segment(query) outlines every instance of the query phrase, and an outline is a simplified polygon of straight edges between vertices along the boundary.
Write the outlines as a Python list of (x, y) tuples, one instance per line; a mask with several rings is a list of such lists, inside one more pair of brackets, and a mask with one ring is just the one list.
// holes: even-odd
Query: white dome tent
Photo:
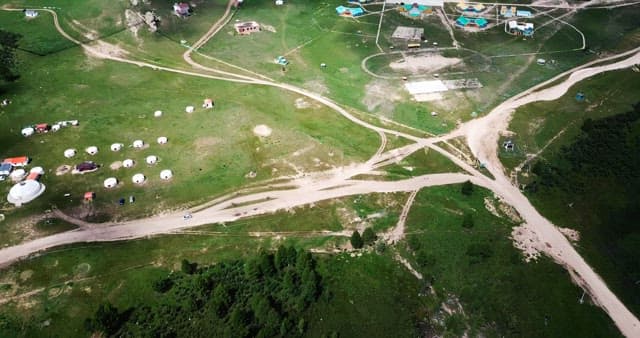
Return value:
[(135, 184), (141, 184), (145, 182), (146, 178), (142, 173), (139, 173), (134, 175), (133, 174), (132, 181)]
[(11, 188), (7, 197), (8, 202), (13, 204), (18, 207), (33, 200), (42, 194), (45, 190), (45, 186), (39, 182), (34, 180), (26, 180), (15, 185)]
[(131, 159), (126, 159), (122, 162), (122, 166), (126, 168), (130, 168), (134, 166), (135, 165), (135, 161)]
[(51, 126), (51, 130), (52, 132), (56, 132), (60, 130), (61, 128), (61, 124), (57, 123)]
[(112, 144), (110, 148), (111, 148), (111, 151), (116, 152), (121, 150), (124, 145), (121, 143), (115, 143), (113, 144)]
[(144, 142), (141, 140), (135, 140), (133, 143), (133, 147), (138, 149), (143, 147), (144, 146)]
[(90, 146), (85, 149), (86, 153), (90, 155), (94, 155), (98, 153), (98, 147), (94, 146)]
[(30, 173), (36, 173), (40, 175), (43, 175), (45, 172), (43, 168), (39, 166), (35, 166), (37, 167), (33, 167), (30, 171)]
[(150, 165), (154, 165), (156, 164), (158, 160), (157, 156), (153, 155), (150, 155), (146, 157), (146, 163)]
[(194, 106), (187, 106), (185, 109), (186, 113), (193, 113), (195, 109)]
[(167, 169), (160, 171), (160, 178), (163, 180), (168, 180), (172, 178), (173, 176), (173, 174), (171, 170)]
[(162, 136), (157, 138), (157, 143), (160, 144), (166, 144), (168, 142), (168, 138), (164, 136)]
[(21, 130), (21, 134), (25, 137), (28, 137), (34, 134), (35, 130), (35, 129), (31, 127), (28, 127)]
[(117, 186), (118, 182), (118, 180), (117, 179), (113, 177), (108, 177), (110, 178), (105, 179), (103, 183), (104, 187), (107, 188), (113, 188)]
[(76, 155), (76, 150), (71, 148), (70, 149), (66, 149), (64, 152), (64, 157), (68, 158), (72, 158), (73, 157)]
[(163, 114), (163, 112), (159, 110), (158, 110), (154, 112), (154, 117), (161, 117)]

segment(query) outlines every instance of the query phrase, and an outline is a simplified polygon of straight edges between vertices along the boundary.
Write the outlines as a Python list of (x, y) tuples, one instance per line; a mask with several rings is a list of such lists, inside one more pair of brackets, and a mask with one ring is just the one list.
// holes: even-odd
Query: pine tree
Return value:
[(352, 235), (350, 239), (351, 244), (354, 249), (359, 249), (363, 247), (364, 243), (364, 242), (360, 234), (357, 230), (355, 230)]
[(369, 227), (365, 229), (362, 235), (362, 239), (365, 245), (371, 245), (377, 238), (376, 234), (375, 233), (371, 227)]

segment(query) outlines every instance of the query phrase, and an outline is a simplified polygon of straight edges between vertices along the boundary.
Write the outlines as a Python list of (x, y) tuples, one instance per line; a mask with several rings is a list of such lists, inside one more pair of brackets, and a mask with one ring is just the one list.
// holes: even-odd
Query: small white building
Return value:
[(150, 155), (146, 157), (146, 163), (150, 165), (155, 165), (157, 163), (158, 159), (158, 157), (154, 155)]
[(161, 117), (163, 114), (163, 112), (159, 110), (158, 110), (154, 112), (154, 117)]
[(166, 144), (168, 142), (168, 138), (164, 136), (162, 136), (157, 138), (157, 143), (163, 145), (161, 144)]
[(188, 113), (193, 113), (195, 109), (194, 106), (188, 106), (185, 108), (185, 112)]
[(21, 130), (21, 134), (25, 137), (28, 137), (34, 134), (35, 133), (35, 129), (31, 127), (28, 127)]
[(280, 6), (284, 4), (284, 0), (275, 0), (275, 5), (276, 5)]
[(71, 158), (75, 156), (77, 152), (76, 151), (75, 149), (69, 148), (64, 151), (64, 157), (69, 158)]
[(94, 146), (90, 146), (85, 149), (86, 153), (93, 156), (94, 155), (98, 153), (98, 147)]
[(131, 159), (126, 159), (122, 162), (122, 166), (126, 168), (130, 168), (134, 166), (135, 165), (135, 161)]
[(118, 183), (118, 181), (117, 179), (113, 177), (108, 177), (110, 178), (105, 179), (103, 183), (104, 187), (109, 189), (112, 188), (116, 187)]
[(139, 173), (134, 175), (133, 174), (132, 181), (135, 184), (141, 184), (145, 182), (146, 178), (142, 173)]
[(28, 10), (24, 10), (25, 17), (29, 18), (33, 18), (37, 17), (39, 13), (35, 10), (31, 10), (27, 9)]
[(144, 146), (144, 142), (141, 140), (135, 140), (132, 145), (133, 145), (133, 147), (138, 149), (143, 147)]
[(168, 180), (172, 178), (173, 176), (173, 174), (171, 170), (167, 169), (160, 171), (160, 178), (163, 180)]
[(124, 145), (121, 143), (115, 143), (113, 144), (112, 144), (110, 148), (111, 148), (111, 151), (116, 152), (121, 150)]

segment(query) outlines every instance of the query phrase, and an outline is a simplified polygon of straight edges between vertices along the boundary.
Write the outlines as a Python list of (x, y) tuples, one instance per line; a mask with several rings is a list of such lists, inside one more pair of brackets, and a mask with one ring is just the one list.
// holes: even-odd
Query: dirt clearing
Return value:
[(423, 72), (434, 72), (452, 66), (463, 65), (463, 59), (446, 57), (436, 53), (428, 53), (430, 54), (410, 55), (403, 54), (403, 60), (390, 63), (389, 65), (392, 69), (408, 71), (412, 73)]

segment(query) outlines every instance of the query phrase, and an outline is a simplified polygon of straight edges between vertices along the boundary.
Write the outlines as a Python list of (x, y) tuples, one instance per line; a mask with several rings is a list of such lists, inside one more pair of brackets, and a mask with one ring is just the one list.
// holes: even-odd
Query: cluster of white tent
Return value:
[[(54, 132), (59, 131), (61, 128), (69, 126), (78, 126), (80, 121), (76, 120), (70, 120), (68, 121), (59, 121), (55, 123), (50, 126), (50, 130)], [(36, 131), (37, 130), (33, 126), (29, 126), (24, 128), (21, 130), (21, 135), (25, 137), (29, 137), (33, 135)]]
[[(131, 179), (132, 183), (139, 185), (146, 183), (147, 177), (142, 173), (135, 173)], [(119, 182), (117, 178), (113, 177), (108, 177), (110, 178), (105, 179), (103, 183), (104, 187), (108, 189), (113, 188), (117, 186)], [(163, 180), (170, 180), (173, 176), (173, 172), (169, 169), (165, 169), (160, 172), (159, 177)]]
[[(77, 150), (73, 148), (68, 148), (63, 153), (65, 158), (72, 158), (77, 155)], [(114, 143), (110, 145), (110, 150), (114, 152), (118, 152), (124, 148), (124, 143)], [(96, 146), (90, 146), (85, 148), (85, 152), (90, 155), (95, 155), (99, 152), (99, 148)], [(145, 144), (143, 140), (138, 139), (133, 141), (132, 146), (134, 148), (139, 149), (143, 148)], [(168, 138), (165, 136), (160, 136), (156, 140), (158, 144), (163, 145), (168, 143)], [(152, 163), (146, 162), (154, 165), (155, 161)]]

